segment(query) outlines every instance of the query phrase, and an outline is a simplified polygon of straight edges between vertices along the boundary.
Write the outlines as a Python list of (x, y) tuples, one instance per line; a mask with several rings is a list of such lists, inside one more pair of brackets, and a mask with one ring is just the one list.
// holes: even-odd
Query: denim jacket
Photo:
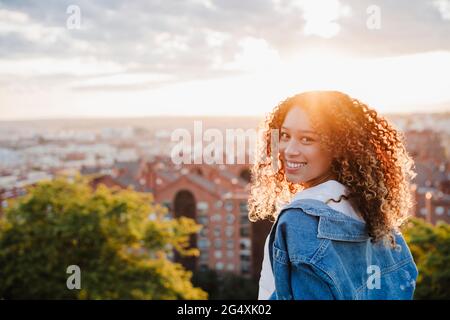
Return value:
[(397, 245), (395, 249), (380, 242), (372, 243), (367, 233), (365, 224), (333, 209), (322, 201), (311, 199), (300, 199), (292, 202), (282, 209), (270, 232), (269, 241), (270, 258), (275, 281), (275, 290), (269, 299), (274, 300), (307, 299), (319, 299), (323, 300), (334, 299), (358, 300), (363, 299), (412, 299), (418, 272), (409, 248), (401, 234), (395, 234)]

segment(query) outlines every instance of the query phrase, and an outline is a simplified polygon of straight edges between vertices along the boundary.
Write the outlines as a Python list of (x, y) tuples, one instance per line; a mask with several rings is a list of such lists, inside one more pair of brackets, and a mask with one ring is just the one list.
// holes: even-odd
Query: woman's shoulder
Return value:
[(308, 241), (316, 244), (322, 240), (326, 240), (349, 241), (353, 242), (366, 241), (369, 237), (365, 224), (333, 209), (323, 202), (313, 199), (303, 199), (292, 202), (281, 210), (277, 220), (278, 225), (277, 227), (280, 231), (279, 236), (288, 236), (292, 234), (290, 238), (294, 241), (299, 241), (301, 242)]
[(294, 207), (290, 207), (284, 209), (280, 212), (275, 230), (274, 246), (277, 248), (287, 252), (289, 257), (303, 257), (303, 258), (312, 256), (319, 246), (321, 241), (318, 237), (319, 223), (319, 217), (305, 213), (305, 211), (300, 208)]
[(339, 219), (343, 219), (348, 218), (348, 216), (332, 208), (327, 204), (321, 200), (310, 198), (311, 199), (305, 198), (297, 199), (289, 203), (281, 209), (280, 214), (287, 210), (294, 209), (300, 210), (306, 214), (313, 216), (321, 217), (325, 217)]
[(288, 228), (302, 229), (302, 233), (308, 232), (306, 233), (313, 235), (317, 235), (317, 228), (320, 216), (327, 216), (329, 214), (324, 206), (326, 204), (316, 199), (301, 199), (291, 202), (281, 209), (277, 218), (278, 228)]
[(279, 214), (277, 218), (277, 224), (284, 224), (288, 223), (291, 225), (296, 225), (304, 223), (308, 221), (317, 221), (319, 216), (320, 216), (317, 208), (305, 207), (306, 202), (304, 200), (296, 201), (296, 203), (291, 203), (281, 209)]

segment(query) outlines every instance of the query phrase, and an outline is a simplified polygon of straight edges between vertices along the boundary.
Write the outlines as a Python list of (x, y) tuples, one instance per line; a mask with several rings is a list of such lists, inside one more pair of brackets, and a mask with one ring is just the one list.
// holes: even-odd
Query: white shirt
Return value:
[[(293, 201), (300, 199), (316, 199), (325, 202), (331, 198), (338, 201), (340, 196), (349, 194), (347, 188), (339, 182), (335, 180), (327, 180), (327, 181), (313, 187), (297, 192), (292, 200)], [(259, 283), (259, 287), (258, 300), (267, 300), (274, 291), (275, 289), (274, 279), (270, 262), (268, 245), (270, 233), (266, 239), (264, 249), (264, 255)], [(344, 198), (338, 203), (331, 201), (327, 203), (330, 207), (357, 220), (364, 222), (362, 218), (358, 215), (349, 201)]]

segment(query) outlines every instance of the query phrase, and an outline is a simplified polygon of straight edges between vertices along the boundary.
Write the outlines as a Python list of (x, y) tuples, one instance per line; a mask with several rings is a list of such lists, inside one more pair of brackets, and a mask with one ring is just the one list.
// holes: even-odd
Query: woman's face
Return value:
[(288, 112), (281, 127), (279, 148), (280, 156), (284, 166), (287, 180), (293, 183), (301, 183), (307, 185), (313, 181), (329, 173), (332, 159), (332, 155), (320, 146), (318, 138), (318, 134), (314, 132), (310, 124), (310, 120), (308, 114), (299, 107), (292, 107)]

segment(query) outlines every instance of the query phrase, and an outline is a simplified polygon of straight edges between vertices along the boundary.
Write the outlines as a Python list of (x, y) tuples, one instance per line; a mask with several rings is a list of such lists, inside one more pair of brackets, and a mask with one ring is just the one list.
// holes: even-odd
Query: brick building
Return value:
[[(208, 165), (204, 164), (174, 165), (169, 157), (157, 157), (152, 161), (142, 161), (123, 163), (116, 163), (111, 174), (98, 175), (92, 180), (95, 185), (102, 183), (111, 186), (115, 185), (123, 187), (132, 186), (136, 191), (150, 192), (154, 195), (155, 201), (166, 206), (171, 217), (185, 216), (195, 220), (203, 226), (199, 233), (192, 236), (190, 242), (192, 247), (197, 247), (200, 251), (200, 257), (181, 257), (175, 252), (172, 258), (181, 263), (188, 269), (193, 271), (211, 269), (221, 272), (225, 271), (258, 279), (262, 263), (264, 242), (271, 225), (268, 221), (251, 223), (248, 218), (247, 204), (249, 193), (249, 183), (250, 175), (248, 165)], [(81, 173), (89, 173), (89, 169), (84, 169)]]
[(450, 171), (449, 150), (443, 139), (445, 135), (431, 130), (411, 130), (406, 132), (406, 142), (407, 150), (414, 159), (417, 176), (414, 180), (414, 184), (411, 191), (415, 200), (415, 205), (411, 212), (413, 216), (420, 217), (433, 224), (435, 224), (439, 221), (450, 223)]
[(248, 166), (242, 165), (186, 165), (182, 167), (175, 167), (166, 162), (157, 161), (149, 164), (146, 175), (149, 186), (155, 196), (156, 201), (165, 204), (174, 217), (187, 216), (194, 219), (203, 226), (202, 230), (191, 239), (191, 243), (200, 249), (200, 256), (196, 258), (182, 259), (174, 257), (191, 270), (200, 270), (213, 269), (217, 271), (225, 271), (247, 276), (257, 277), (260, 271), (262, 259), (262, 248), (260, 256), (251, 251), (262, 247), (257, 244), (262, 243), (269, 228), (255, 229), (253, 224), (249, 222), (247, 205), (249, 190), (248, 180), (249, 176)]
[(415, 205), (412, 209), (412, 215), (423, 219), (432, 224), (436, 224), (439, 220), (450, 224), (450, 195), (444, 187), (447, 184), (441, 184), (441, 188), (425, 187), (417, 187), (417, 185), (412, 185), (412, 192), (414, 196)]

